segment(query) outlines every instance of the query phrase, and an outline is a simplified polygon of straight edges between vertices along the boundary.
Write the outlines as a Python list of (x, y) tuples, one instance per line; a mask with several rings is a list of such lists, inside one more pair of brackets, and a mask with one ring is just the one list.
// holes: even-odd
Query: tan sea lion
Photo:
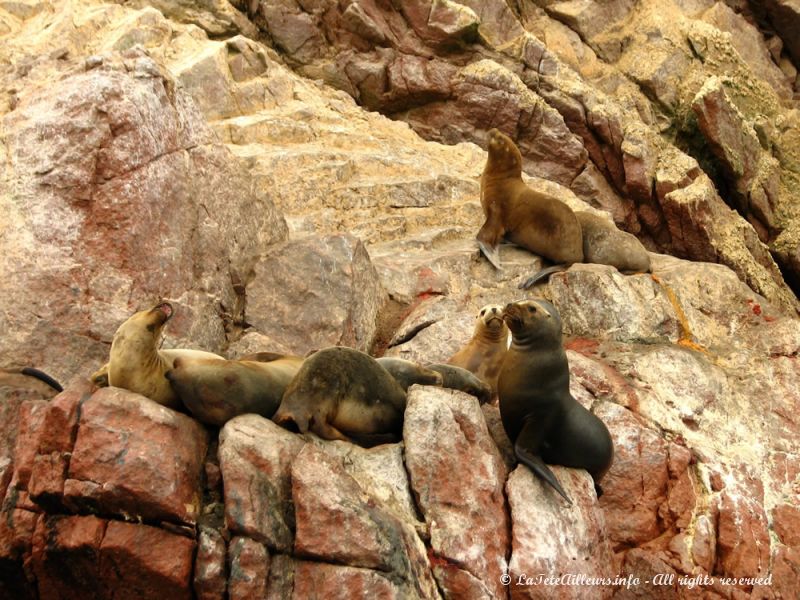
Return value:
[(575, 213), (564, 203), (551, 195), (529, 188), (522, 179), (522, 156), (514, 142), (495, 128), (489, 132), (488, 157), (481, 179), (481, 202), (486, 220), (476, 236), (480, 249), (493, 266), (500, 268), (498, 244), (504, 238), (557, 264), (539, 271), (518, 286), (526, 289), (555, 272), (562, 271), (572, 264), (582, 262), (611, 265), (623, 272), (646, 272), (650, 269), (648, 252), (637, 238), (619, 230), (607, 220), (586, 211)]
[(226, 360), (177, 357), (174, 362), (174, 368), (166, 372), (165, 376), (178, 398), (197, 420), (210, 425), (221, 426), (230, 419), (241, 414), (252, 413), (271, 418), (280, 404), (285, 391), (303, 363), (303, 358), (296, 356), (273, 354), (269, 361), (264, 353), (259, 353), (262, 360)]
[(408, 360), (394, 357), (382, 357), (375, 359), (379, 364), (387, 370), (406, 392), (411, 385), (417, 384), (422, 385), (441, 386), (443, 378), (440, 373)]
[(407, 397), (400, 384), (375, 359), (364, 353), (348, 347), (330, 347), (318, 351), (307, 358), (287, 389), (273, 420), (284, 427), (297, 429), (302, 433), (311, 431), (323, 439), (353, 441), (367, 445), (379, 441), (399, 439)]
[(488, 133), (488, 157), (481, 179), (481, 200), (485, 221), (477, 235), (479, 247), (488, 260), (497, 268), (501, 268), (498, 247), (500, 241), (504, 238), (558, 264), (569, 265), (583, 260), (583, 247), (580, 224), (571, 208), (560, 200), (552, 196), (528, 187), (522, 179), (522, 156), (514, 142), (495, 128)]
[(569, 389), (569, 367), (562, 341), (562, 328), (560, 316), (552, 304), (543, 299), (509, 304), (504, 308), (503, 317), (512, 334), (512, 342), (498, 380), (499, 406), (503, 426), (514, 447), (516, 458), (553, 487), (571, 504), (570, 499), (546, 463), (586, 469), (592, 476), (596, 484), (611, 465), (613, 458), (613, 444), (608, 429), (602, 421), (571, 396)]
[[(162, 302), (151, 309), (138, 312), (125, 321), (117, 330), (113, 338), (107, 372), (108, 385), (126, 389), (144, 395), (158, 403), (173, 408), (179, 408), (180, 404), (169, 383), (165, 377), (165, 373), (172, 368), (174, 359), (180, 356), (225, 360), (220, 356), (209, 352), (185, 349), (158, 350), (164, 325), (172, 316), (174, 311), (170, 303)], [(91, 377), (102, 378), (102, 368)]]
[(503, 307), (499, 305), (487, 305), (482, 308), (476, 318), (476, 324), (473, 335), (468, 344), (453, 355), (446, 363), (463, 368), (473, 373), (490, 386), (492, 395), (497, 394), (497, 378), (500, 372), (508, 347), (509, 331), (502, 318)]

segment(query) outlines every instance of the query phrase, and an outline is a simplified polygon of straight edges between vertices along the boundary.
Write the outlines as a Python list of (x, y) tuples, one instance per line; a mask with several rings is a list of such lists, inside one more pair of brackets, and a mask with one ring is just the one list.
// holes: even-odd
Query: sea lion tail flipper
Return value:
[(528, 289), (534, 285), (539, 281), (547, 278), (554, 273), (563, 271), (568, 268), (568, 264), (559, 264), (540, 270), (532, 276), (519, 285), (519, 289)]
[(33, 377), (45, 383), (57, 391), (62, 393), (63, 387), (56, 380), (47, 374), (37, 369), (29, 367), (25, 367), (20, 370), (22, 374)]
[(489, 246), (484, 242), (479, 240), (478, 243), (480, 250), (488, 260), (496, 269), (501, 270), (502, 268), (500, 259), (499, 248), (497, 245), (493, 246)]
[(520, 433), (514, 446), (515, 453), (520, 462), (527, 466), (540, 478), (550, 485), (571, 505), (574, 504), (563, 488), (555, 475), (539, 456), (530, 450), (526, 442), (531, 441), (526, 439), (526, 425)]

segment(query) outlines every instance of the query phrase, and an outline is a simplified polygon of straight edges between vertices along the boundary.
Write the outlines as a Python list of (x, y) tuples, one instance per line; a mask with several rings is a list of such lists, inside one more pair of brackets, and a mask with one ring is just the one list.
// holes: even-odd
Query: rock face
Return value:
[[(185, 1), (107, 2), (0, 2), (0, 232), (2, 365), (41, 367), (67, 385), (59, 396), (30, 382), (0, 380), (0, 597), (7, 598), (590, 598), (794, 598), (800, 595), (799, 322), (791, 289), (797, 280), (797, 77), (791, 2), (490, 2), (306, 3)], [(218, 431), (122, 389), (92, 390), (85, 378), (105, 360), (113, 330), (137, 308), (167, 297), (177, 308), (166, 343), (238, 355), (261, 350), (300, 353), (334, 343), (424, 361), (445, 361), (469, 339), (479, 307), (531, 294), (552, 300), (563, 318), (573, 396), (607, 423), (615, 444), (615, 461), (601, 482), (600, 499), (586, 472), (553, 467), (576, 503), (571, 508), (516, 462), (496, 409), (458, 392), (426, 387), (410, 389), (402, 443), (367, 448), (295, 435), (256, 415), (240, 415)], [(574, 265), (528, 293), (516, 287), (543, 263), (519, 247), (501, 246), (501, 272), (479, 256), (473, 237), (483, 221), (478, 180), (487, 155), (477, 146), (494, 125), (515, 136), (526, 159), (527, 181), (579, 210), (605, 210), (652, 249), (653, 273), (627, 276), (603, 265)]]

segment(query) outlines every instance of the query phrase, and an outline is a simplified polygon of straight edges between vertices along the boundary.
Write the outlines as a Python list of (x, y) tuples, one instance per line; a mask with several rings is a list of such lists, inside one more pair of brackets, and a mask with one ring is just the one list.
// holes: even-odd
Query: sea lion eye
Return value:
[(536, 311), (536, 307), (531, 305), (528, 306), (528, 311), (532, 313), (535, 313)]
[(485, 309), (480, 311), (480, 316), (484, 316), (485, 312)]

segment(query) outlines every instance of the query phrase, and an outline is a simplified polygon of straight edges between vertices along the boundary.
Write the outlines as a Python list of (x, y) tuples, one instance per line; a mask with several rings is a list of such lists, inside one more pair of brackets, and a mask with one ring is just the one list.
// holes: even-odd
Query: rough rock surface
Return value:
[[(795, 313), (798, 265), (798, 136), (796, 40), (783, 28), (798, 14), (790, 2), (572, 2), (430, 1), (303, 3), (160, 0), (156, 2), (0, 2), (0, 237), (2, 366), (30, 364), (56, 375), (68, 389), (57, 397), (33, 385), (4, 386), (0, 432), (0, 598), (140, 598), (471, 598), (564, 597), (759, 599), (795, 598), (800, 567), (799, 321)], [(469, 339), (478, 308), (531, 295), (548, 297), (562, 313), (573, 395), (608, 424), (617, 453), (598, 500), (587, 473), (555, 467), (576, 503), (571, 509), (514, 460), (495, 408), (445, 389), (413, 388), (402, 443), (367, 449), (295, 435), (256, 415), (239, 416), (217, 432), (122, 389), (92, 390), (85, 379), (105, 359), (114, 328), (134, 310), (164, 296), (178, 307), (166, 343), (239, 355), (260, 350), (301, 352), (335, 342), (427, 362), (445, 360)], [(602, 209), (653, 249), (653, 274), (624, 276), (602, 265), (576, 265), (528, 293), (516, 287), (543, 263), (524, 249), (502, 246), (503, 271), (496, 271), (479, 255), (473, 238), (482, 221), (478, 180), (486, 155), (478, 146), (493, 125), (516, 137), (530, 182), (582, 210)], [(538, 576), (638, 577), (640, 582), (534, 583)], [(676, 579), (654, 586), (656, 575)]]

